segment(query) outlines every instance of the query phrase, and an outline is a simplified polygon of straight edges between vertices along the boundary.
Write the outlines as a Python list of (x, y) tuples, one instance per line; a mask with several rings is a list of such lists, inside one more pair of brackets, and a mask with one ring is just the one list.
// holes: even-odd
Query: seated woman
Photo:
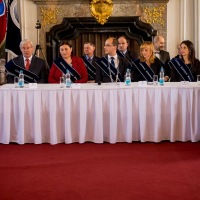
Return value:
[[(134, 71), (133, 72), (133, 81), (142, 81), (147, 80), (145, 81), (152, 82), (153, 80), (153, 75), (159, 75), (162, 66), (164, 70), (165, 69), (165, 65), (164, 67), (163, 64), (154, 54), (154, 47), (152, 43), (152, 42), (147, 41), (147, 42), (142, 43), (140, 47), (140, 58), (137, 60), (133, 62)], [(168, 77), (164, 77), (166, 82), (168, 79)]]
[(180, 50), (181, 58), (173, 58), (169, 63), (169, 64), (171, 68), (171, 81), (173, 82), (184, 81), (188, 81), (192, 82), (197, 80), (197, 75), (200, 75), (200, 62), (195, 56), (195, 51), (194, 46), (192, 42), (188, 40), (184, 40), (180, 45)]
[(59, 46), (60, 53), (61, 57), (54, 61), (50, 70), (48, 81), (50, 83), (59, 83), (60, 79), (60, 76), (61, 78), (63, 74), (66, 74), (67, 70), (70, 72), (71, 76), (71, 81), (75, 83), (86, 83), (88, 79), (87, 69), (86, 68), (82, 59), (74, 56), (72, 56), (72, 46), (66, 41), (62, 41)]

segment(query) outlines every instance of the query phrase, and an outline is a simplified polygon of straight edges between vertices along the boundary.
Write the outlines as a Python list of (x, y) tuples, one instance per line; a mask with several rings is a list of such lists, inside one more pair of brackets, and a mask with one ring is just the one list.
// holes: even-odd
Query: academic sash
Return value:
[(120, 81), (118, 82), (123, 82), (124, 80), (121, 74), (117, 68), (114, 67), (116, 66), (114, 66), (104, 57), (100, 58), (100, 59), (96, 61), (96, 63), (104, 72), (111, 80), (111, 82), (115, 82)]
[(85, 56), (81, 57), (83, 58), (85, 65), (87, 69), (88, 75), (90, 80), (93, 79), (95, 79), (96, 73), (96, 68), (93, 64), (89, 62), (87, 58)]
[(153, 77), (154, 73), (152, 69), (144, 62), (141, 62), (139, 58), (138, 60), (137, 60), (133, 62), (132, 62), (135, 67), (140, 74), (144, 77), (146, 81), (151, 82), (153, 81)]
[(37, 83), (39, 79), (39, 76), (34, 73), (19, 66), (13, 61), (15, 60), (12, 60), (5, 65), (7, 71), (7, 75), (8, 74), (14, 77), (18, 77), (20, 72), (20, 70), (22, 70), (24, 75), (24, 81), (27, 83), (35, 83), (33, 82)]
[(182, 78), (185, 81), (193, 82), (194, 80), (194, 78), (191, 71), (187, 65), (179, 58), (173, 58), (173, 59), (169, 61), (169, 64), (171, 68), (174, 67), (177, 72)]
[(131, 58), (126, 57), (126, 55), (122, 52), (118, 50), (117, 51), (118, 56), (125, 58), (132, 68), (132, 64), (133, 60), (129, 59)]
[(53, 62), (59, 69), (60, 70), (64, 73), (62, 74), (66, 74), (66, 72), (68, 69), (71, 76), (71, 81), (74, 82), (80, 79), (81, 77), (81, 75), (71, 66), (66, 62), (65, 61), (63, 58), (59, 58)]

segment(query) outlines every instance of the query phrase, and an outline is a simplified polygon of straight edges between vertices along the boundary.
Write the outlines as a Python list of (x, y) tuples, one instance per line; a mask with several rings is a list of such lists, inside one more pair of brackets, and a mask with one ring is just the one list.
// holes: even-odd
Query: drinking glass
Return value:
[(14, 77), (14, 84), (15, 88), (18, 88), (19, 86), (19, 82), (18, 84), (19, 80), (19, 77)]
[(65, 78), (64, 77), (60, 77), (60, 88), (64, 88), (65, 86)]
[(197, 75), (197, 84), (200, 85), (200, 75)]
[(153, 75), (153, 85), (158, 85), (158, 75)]

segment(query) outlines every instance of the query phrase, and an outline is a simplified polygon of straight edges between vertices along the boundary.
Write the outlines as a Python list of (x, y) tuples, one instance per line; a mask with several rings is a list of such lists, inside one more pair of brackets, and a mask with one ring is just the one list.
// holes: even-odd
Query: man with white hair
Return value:
[(25, 76), (24, 77), (25, 82), (28, 83), (35, 83), (33, 82), (40, 83), (46, 83), (47, 81), (47, 73), (45, 61), (42, 59), (33, 55), (34, 50), (33, 45), (31, 41), (27, 39), (23, 40), (22, 40), (20, 44), (20, 49), (22, 53), (23, 54), (11, 60), (5, 65), (7, 74), (7, 83), (13, 83), (14, 81), (14, 77), (19, 76), (20, 69), (21, 70), (22, 70)]

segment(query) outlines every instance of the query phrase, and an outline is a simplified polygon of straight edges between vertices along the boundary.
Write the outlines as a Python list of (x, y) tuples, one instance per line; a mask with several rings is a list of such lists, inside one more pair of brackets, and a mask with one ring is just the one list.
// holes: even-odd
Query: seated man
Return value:
[(123, 35), (119, 37), (118, 40), (118, 47), (117, 54), (120, 56), (124, 57), (130, 62), (131, 62), (137, 59), (137, 57), (138, 57), (136, 53), (132, 53), (129, 49), (128, 51), (129, 42), (128, 38), (125, 36)]
[(95, 47), (94, 43), (89, 41), (88, 41), (84, 43), (84, 55), (82, 57), (84, 61), (85, 65), (87, 69), (88, 75), (88, 83), (92, 83), (95, 82), (96, 70), (96, 64), (95, 62), (100, 58), (94, 55)]
[(163, 37), (159, 35), (158, 35), (154, 37), (154, 41), (153, 41), (155, 52), (155, 56), (164, 64), (166, 71), (165, 70), (166, 81), (169, 81), (171, 74), (171, 69), (168, 64), (169, 60), (170, 62), (170, 57), (169, 52), (165, 51), (164, 48), (165, 41)]
[(129, 63), (126, 59), (126, 58), (118, 56), (117, 53), (117, 47), (118, 43), (117, 39), (113, 37), (109, 37), (105, 42), (105, 44), (104, 48), (106, 56), (101, 58), (96, 62), (97, 66), (96, 75), (96, 82), (123, 82), (124, 80), (124, 76), (126, 72), (127, 68), (131, 69), (131, 65)]
[(20, 49), (22, 53), (23, 54), (11, 60), (5, 65), (7, 74), (6, 79), (7, 77), (7, 83), (14, 83), (14, 77), (19, 76), (19, 71), (23, 69), (25, 83), (35, 83), (33, 82), (40, 83), (46, 83), (47, 81), (47, 72), (45, 62), (44, 60), (40, 58), (33, 55), (33, 51), (34, 51), (32, 42), (30, 40), (26, 39), (24, 40), (22, 40), (20, 44)]

